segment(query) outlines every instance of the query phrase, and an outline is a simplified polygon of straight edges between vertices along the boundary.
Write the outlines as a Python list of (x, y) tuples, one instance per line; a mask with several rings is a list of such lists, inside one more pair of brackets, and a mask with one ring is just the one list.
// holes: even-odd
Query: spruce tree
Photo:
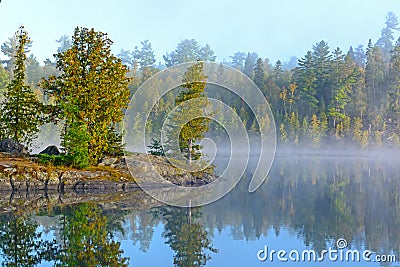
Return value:
[(14, 73), (13, 78), (7, 87), (4, 95), (5, 99), (2, 104), (1, 110), (2, 116), (2, 120), (6, 138), (14, 139), (14, 141), (30, 145), (38, 132), (40, 127), (44, 122), (44, 116), (42, 116), (43, 106), (39, 101), (36, 95), (32, 90), (30, 86), (26, 84), (26, 68), (25, 64), (26, 60), (26, 47), (30, 42), (30, 38), (22, 25), (15, 35), (17, 41), (16, 48)]

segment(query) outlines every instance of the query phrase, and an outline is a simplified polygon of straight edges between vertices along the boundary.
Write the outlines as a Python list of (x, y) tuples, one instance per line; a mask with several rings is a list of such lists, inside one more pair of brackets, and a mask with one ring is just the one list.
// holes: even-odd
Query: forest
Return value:
[[(154, 74), (168, 67), (182, 63), (195, 61), (216, 62), (216, 54), (208, 44), (201, 44), (194, 39), (186, 39), (178, 43), (176, 49), (163, 55), (163, 62), (157, 62), (150, 40), (146, 40), (129, 50), (122, 49), (115, 57), (111, 52), (112, 42), (105, 33), (77, 27), (72, 37), (64, 35), (57, 40), (59, 46), (53, 57), (40, 63), (29, 50), (34, 44), (23, 27), (0, 46), (5, 59), (0, 63), (0, 100), (1, 106), (0, 139), (12, 138), (29, 146), (39, 133), (42, 139), (54, 140), (54, 130), (61, 136), (63, 149), (74, 156), (82, 166), (96, 162), (105, 154), (116, 153), (120, 148), (120, 134), (118, 125), (122, 118), (124, 109), (137, 88)], [(269, 102), (274, 117), (279, 146), (297, 146), (304, 145), (313, 148), (330, 147), (352, 147), (364, 150), (382, 148), (400, 148), (400, 38), (396, 40), (400, 28), (396, 14), (389, 12), (386, 17), (385, 27), (381, 30), (381, 37), (375, 41), (370, 39), (365, 47), (331, 48), (325, 40), (317, 41), (301, 58), (292, 57), (288, 62), (278, 61), (272, 64), (268, 58), (260, 58), (256, 52), (245, 52), (239, 51), (221, 63), (241, 71), (257, 85)], [(250, 109), (236, 96), (219, 96), (238, 113), (249, 132), (258, 130), (258, 126)], [(165, 96), (151, 113), (164, 114), (176, 105), (176, 98)], [(149, 124), (138, 117), (131, 126), (136, 128), (151, 127), (157, 128), (157, 123)], [(22, 102), (28, 103), (24, 114), (17, 114)], [(208, 130), (218, 132), (221, 127), (211, 124)], [(89, 149), (90, 154), (81, 153)], [(166, 119), (161, 115), (160, 120)]]

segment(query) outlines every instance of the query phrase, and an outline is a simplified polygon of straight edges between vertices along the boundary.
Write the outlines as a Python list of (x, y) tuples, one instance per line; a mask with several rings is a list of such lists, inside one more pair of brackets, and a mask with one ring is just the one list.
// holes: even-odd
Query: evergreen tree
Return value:
[(5, 134), (7, 138), (11, 138), (18, 142), (24, 143), (30, 145), (32, 141), (38, 132), (40, 127), (45, 121), (43, 114), (44, 109), (42, 104), (39, 101), (36, 95), (26, 83), (26, 69), (25, 65), (26, 59), (26, 48), (30, 41), (29, 36), (22, 25), (16, 33), (15, 38), (17, 41), (15, 59), (14, 77), (13, 78), (7, 87), (4, 100), (1, 107), (2, 116), (2, 120), (5, 130)]
[(400, 30), (398, 20), (394, 12), (389, 12), (386, 17), (385, 28), (383, 28), (381, 32), (381, 36), (378, 40), (376, 44), (380, 49), (381, 47), (383, 59), (386, 65), (388, 65), (390, 61), (390, 54), (393, 48), (393, 44), (394, 38), (393, 31), (396, 30)]
[(255, 65), (258, 58), (258, 55), (254, 52), (249, 52), (247, 55), (246, 59), (245, 59), (243, 71), (245, 75), (246, 75), (250, 78), (253, 78)]
[(40, 65), (35, 56), (31, 54), (27, 59), (26, 62), (26, 72), (27, 82), (31, 87), (35, 88), (40, 81), (43, 76), (43, 69)]
[[(71, 142), (70, 137), (86, 137), (86, 135), (75, 135), (71, 133), (77, 124), (79, 129), (86, 132), (89, 138), (86, 151), (90, 164), (97, 164), (102, 157), (110, 152), (110, 148), (115, 146), (110, 141), (115, 139), (111, 130), (121, 121), (123, 114), (121, 109), (126, 108), (129, 98), (129, 92), (128, 87), (129, 79), (126, 75), (128, 70), (121, 61), (111, 54), (111, 48), (112, 41), (103, 32), (97, 32), (93, 29), (89, 30), (85, 28), (76, 28), (73, 36), (72, 47), (66, 51), (57, 54), (57, 67), (62, 73), (59, 77), (52, 76), (42, 82), (42, 86), (50, 94), (54, 96), (56, 104), (55, 113), (66, 122), (66, 126), (63, 138), (65, 142), (70, 144), (66, 151), (68, 155), (76, 151), (82, 151), (84, 141), (80, 142)], [(72, 148), (76, 144), (79, 148)]]
[(8, 73), (2, 65), (0, 63), (0, 104), (4, 96), (5, 91), (6, 93), (6, 88), (9, 82), (10, 82), (10, 78)]
[(367, 114), (375, 114), (377, 108), (379, 108), (382, 103), (382, 99), (384, 95), (384, 89), (385, 71), (383, 58), (379, 47), (373, 46), (370, 39), (367, 48), (366, 55), (367, 61), (365, 71), (365, 82), (367, 98), (371, 105), (368, 105)]
[(2, 254), (2, 266), (25, 267), (32, 267), (36, 266), (42, 262), (42, 260), (54, 260), (56, 256), (56, 246), (54, 241), (44, 241), (42, 235), (41, 231), (38, 231), (38, 225), (30, 218), (25, 215), (17, 215), (13, 214), (1, 219), (0, 228), (0, 247)]
[(207, 44), (201, 48), (200, 51), (200, 60), (204, 61), (205, 62), (215, 62), (216, 58), (215, 52), (212, 49), (209, 45), (210, 44)]
[(134, 61), (138, 59), (133, 59), (131, 56), (132, 52), (128, 50), (121, 49), (120, 53), (116, 56), (121, 59), (122, 63), (128, 67), (132, 70), (134, 66)]
[(284, 73), (282, 63), (279, 59), (276, 63), (272, 72), (272, 77), (276, 85), (281, 88), (285, 86), (286, 85), (285, 82)]
[(331, 64), (332, 54), (331, 56), (328, 44), (323, 40), (313, 46), (312, 59), (312, 65), (315, 71), (315, 75), (316, 79), (314, 83), (316, 90), (316, 96), (320, 103), (320, 104), (325, 103), (330, 103), (330, 96), (329, 76), (331, 72)]
[[(209, 104), (204, 95), (204, 91), (206, 84), (205, 80), (207, 77), (203, 74), (204, 62), (198, 62), (189, 67), (185, 73), (182, 82), (183, 82), (182, 89), (183, 89), (176, 98), (175, 101), (176, 106), (188, 100), (178, 111), (178, 115), (173, 118), (172, 123), (172, 129), (170, 135), (174, 136), (176, 130), (179, 130), (179, 144), (181, 151), (185, 153), (190, 163), (194, 159), (198, 159), (201, 155), (199, 152), (200, 146), (195, 143), (203, 138), (209, 127), (209, 118), (203, 117)], [(198, 103), (190, 103), (189, 101), (197, 98)], [(195, 118), (186, 123), (187, 118)]]
[(295, 70), (294, 77), (299, 93), (299, 108), (298, 110), (302, 116), (307, 116), (305, 115), (316, 113), (318, 110), (319, 99), (318, 101), (317, 96), (316, 86), (315, 82), (317, 78), (316, 76), (316, 72), (313, 65), (313, 59), (311, 51), (308, 51), (304, 58), (299, 60), (299, 66)]
[(212, 245), (209, 233), (205, 230), (203, 225), (195, 220), (201, 216), (201, 211), (197, 208), (181, 208), (166, 206), (165, 206), (154, 209), (153, 212), (155, 216), (160, 216), (165, 222), (165, 231), (163, 235), (166, 239), (166, 243), (171, 247), (175, 254), (173, 258), (174, 266), (181, 267), (197, 267), (206, 266), (207, 261), (211, 259), (209, 252), (217, 253), (219, 251), (212, 246)]
[(346, 117), (346, 107), (350, 99), (349, 95), (351, 91), (351, 87), (354, 81), (351, 76), (353, 73), (353, 66), (346, 66), (346, 62), (347, 63), (351, 64), (350, 58), (345, 62), (344, 58), (345, 58), (341, 50), (338, 47), (334, 52), (334, 57), (332, 61), (332, 71), (330, 80), (331, 92), (331, 100), (328, 107), (328, 115), (333, 120), (332, 124), (333, 128), (336, 128), (337, 123), (340, 123), (344, 121)]
[(215, 60), (214, 53), (208, 44), (203, 47), (201, 47), (195, 39), (185, 39), (178, 44), (176, 49), (170, 53), (163, 56), (167, 67), (186, 62), (192, 62), (200, 60), (211, 61)]
[(246, 54), (243, 52), (237, 52), (232, 56), (230, 56), (231, 60), (230, 66), (237, 69), (241, 71), (243, 71), (244, 66), (244, 62), (246, 58)]
[(265, 80), (265, 74), (263, 61), (260, 57), (257, 61), (256, 66), (254, 70), (254, 76), (253, 80), (256, 85), (260, 88), (260, 90), (264, 91), (265, 83), (264, 78)]
[(391, 60), (389, 70), (389, 82), (387, 96), (387, 121), (391, 124), (387, 126), (389, 126), (391, 131), (397, 132), (397, 134), (400, 134), (400, 38), (399, 38), (392, 52)]
[(351, 46), (348, 52), (348, 53), (350, 57), (358, 66), (363, 68), (365, 67), (366, 59), (365, 51), (364, 50), (363, 45), (360, 45), (356, 47), (354, 51), (352, 47)]
[(140, 67), (140, 71), (147, 67), (150, 67), (156, 62), (154, 52), (152, 48), (152, 46), (148, 39), (146, 40), (141, 42), (141, 47), (140, 51), (136, 46), (135, 49), (132, 53), (132, 55), (133, 59), (137, 61)]
[(62, 53), (66, 51), (72, 46), (71, 41), (71, 40), (68, 35), (64, 35), (60, 37), (61, 38), (55, 41), (58, 43), (59, 43), (59, 47), (57, 49), (57, 53)]

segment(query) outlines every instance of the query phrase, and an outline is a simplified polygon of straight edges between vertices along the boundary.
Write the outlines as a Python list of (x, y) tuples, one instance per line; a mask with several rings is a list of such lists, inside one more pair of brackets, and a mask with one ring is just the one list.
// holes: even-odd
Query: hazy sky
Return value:
[(326, 40), (332, 49), (338, 46), (346, 52), (350, 45), (356, 46), (360, 44), (366, 45), (370, 37), (375, 42), (379, 38), (381, 29), (385, 26), (385, 16), (391, 10), (400, 18), (400, 0), (248, 0), (244, 1), (226, 0), (114, 0), (0, 0), (0, 43), (2, 43), (17, 30), (21, 23), (25, 26), (33, 42), (32, 52), (41, 63), (47, 56), (52, 59), (58, 45), (55, 41), (65, 34), (70, 36), (76, 26), (91, 28), (108, 33), (114, 42), (113, 51), (117, 54), (121, 48), (130, 50), (144, 40), (149, 39), (156, 53), (157, 60), (163, 62), (162, 55), (176, 48), (177, 43), (187, 38), (194, 38), (201, 44), (208, 43), (216, 52), (218, 61), (226, 60), (237, 51), (255, 51), (262, 57), (269, 57), (273, 63), (278, 59), (286, 61), (292, 56), (303, 57), (307, 50), (311, 49), (312, 45), (321, 40)]

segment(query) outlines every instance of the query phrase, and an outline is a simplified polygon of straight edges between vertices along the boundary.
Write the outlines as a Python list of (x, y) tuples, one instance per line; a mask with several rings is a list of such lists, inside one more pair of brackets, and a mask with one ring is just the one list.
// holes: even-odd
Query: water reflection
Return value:
[(393, 251), (398, 253), (400, 249), (400, 159), (395, 157), (391, 158), (359, 158), (284, 157), (277, 158), (271, 171), (269, 181), (255, 193), (250, 195), (246, 193), (247, 185), (244, 180), (233, 192), (220, 201), (206, 207), (207, 225), (211, 229), (220, 229), (225, 225), (231, 225), (233, 238), (254, 240), (267, 235), (270, 226), (274, 228), (276, 235), (280, 233), (282, 227), (290, 228), (299, 238), (303, 240), (305, 245), (319, 251), (327, 248), (331, 241), (340, 238), (345, 238), (351, 242), (354, 247), (360, 248), (364, 246), (370, 250), (387, 253)]
[[(156, 266), (238, 266), (242, 264), (238, 260), (227, 263), (228, 257), (232, 257), (232, 251), (238, 251), (246, 266), (257, 265), (255, 253), (266, 243), (272, 248), (279, 248), (279, 244), (299, 244), (320, 251), (329, 247), (339, 238), (345, 238), (352, 249), (367, 249), (382, 254), (395, 254), (399, 257), (400, 247), (400, 162), (399, 157), (385, 158), (339, 158), (295, 157), (277, 157), (267, 183), (254, 193), (248, 194), (248, 180), (244, 179), (231, 193), (213, 204), (200, 208), (176, 208), (167, 206), (121, 211), (116, 203), (112, 205), (86, 203), (78, 205), (55, 207), (51, 210), (37, 213), (16, 212), (0, 216), (0, 240), (1, 260), (4, 266), (36, 266), (40, 263), (50, 263), (43, 266), (139, 266), (137, 259), (142, 256), (145, 265), (150, 259), (159, 258)], [(162, 255), (167, 255), (171, 261), (166, 262)], [(251, 169), (246, 176), (251, 177)], [(388, 263), (380, 265), (394, 266)]]
[(112, 230), (120, 228), (117, 221), (112, 221), (102, 214), (100, 208), (94, 204), (83, 204), (73, 209), (68, 209), (62, 217), (62, 225), (61, 236), (62, 240), (59, 251), (57, 266), (107, 266), (118, 267), (128, 266), (128, 259), (122, 256), (123, 251), (120, 247), (120, 242), (114, 240)]
[(173, 261), (174, 265), (180, 267), (205, 266), (207, 261), (211, 259), (209, 252), (217, 253), (217, 249), (212, 246), (209, 234), (205, 229), (203, 225), (196, 220), (202, 216), (200, 208), (182, 208), (167, 206), (163, 206), (152, 209), (153, 215), (165, 221), (163, 237), (166, 239), (165, 243), (168, 244), (175, 253)]
[(57, 216), (56, 231), (54, 238), (44, 238), (39, 226), (32, 218), (32, 214), (10, 213), (1, 217), (0, 234), (0, 245), (2, 266), (36, 266), (43, 262), (48, 262), (50, 266), (128, 266), (128, 258), (122, 256), (124, 251), (120, 248), (120, 242), (114, 239), (114, 233), (122, 228), (122, 215), (119, 221), (113, 213), (111, 217), (104, 215), (98, 205), (94, 204), (81, 204), (57, 209), (50, 214), (45, 213), (40, 215), (46, 215)]
[(46, 241), (41, 238), (42, 234), (37, 231), (38, 224), (31, 220), (29, 216), (25, 214), (8, 214), (0, 217), (0, 246), (2, 258), (2, 266), (13, 266), (17, 267), (22, 266), (26, 267), (35, 266), (43, 260), (50, 261), (55, 259), (56, 257), (57, 246), (55, 241)]

